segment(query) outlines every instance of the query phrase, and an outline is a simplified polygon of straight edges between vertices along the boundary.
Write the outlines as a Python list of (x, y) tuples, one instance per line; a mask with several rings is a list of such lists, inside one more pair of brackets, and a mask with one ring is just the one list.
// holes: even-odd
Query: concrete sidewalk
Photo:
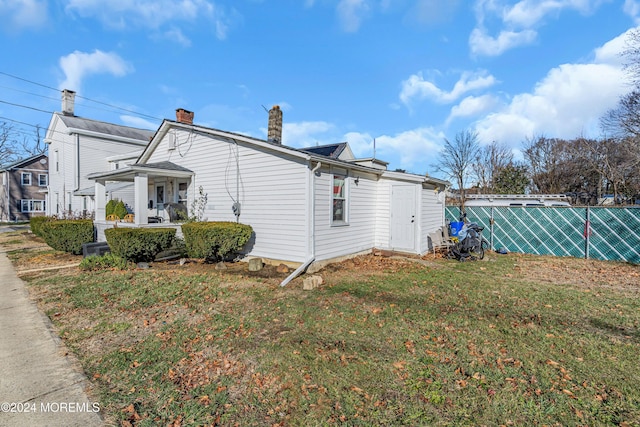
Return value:
[(98, 412), (100, 404), (89, 399), (84, 389), (89, 383), (75, 359), (66, 356), (59, 339), (52, 331), (49, 321), (29, 298), (24, 283), (16, 275), (6, 253), (0, 251), (0, 426), (100, 426), (104, 424)]

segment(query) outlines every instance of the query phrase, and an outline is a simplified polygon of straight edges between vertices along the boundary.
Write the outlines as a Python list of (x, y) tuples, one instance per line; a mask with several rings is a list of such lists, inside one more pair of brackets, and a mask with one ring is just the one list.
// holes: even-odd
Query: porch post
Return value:
[(148, 174), (136, 173), (134, 180), (134, 195), (135, 200), (134, 205), (135, 221), (135, 225), (148, 224), (148, 213), (147, 209), (148, 195)]
[(106, 221), (106, 186), (104, 180), (95, 180), (95, 221)]

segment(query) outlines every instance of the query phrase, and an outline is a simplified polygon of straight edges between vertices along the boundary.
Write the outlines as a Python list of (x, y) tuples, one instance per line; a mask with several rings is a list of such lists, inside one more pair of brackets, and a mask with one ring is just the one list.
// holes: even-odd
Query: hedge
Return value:
[(41, 229), (44, 222), (55, 220), (55, 218), (48, 216), (32, 216), (30, 219), (30, 226), (32, 233), (39, 237), (43, 237)]
[(78, 255), (82, 253), (82, 244), (94, 242), (94, 230), (93, 221), (88, 218), (83, 220), (59, 220), (42, 222), (40, 226), (40, 233), (47, 244), (54, 249), (67, 252)]
[(113, 228), (105, 230), (106, 239), (112, 253), (117, 256), (133, 262), (146, 262), (153, 261), (156, 255), (161, 252), (170, 248), (175, 237), (176, 229), (172, 228)]
[(231, 254), (240, 251), (249, 240), (253, 231), (249, 225), (242, 224), (231, 222), (190, 222), (182, 225), (182, 230), (188, 255), (193, 258), (203, 258), (209, 261), (218, 261), (226, 259)]

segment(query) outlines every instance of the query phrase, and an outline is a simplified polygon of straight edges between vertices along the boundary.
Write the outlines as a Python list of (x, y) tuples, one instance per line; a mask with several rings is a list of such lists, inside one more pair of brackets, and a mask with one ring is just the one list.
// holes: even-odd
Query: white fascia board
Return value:
[(135, 159), (139, 157), (143, 152), (143, 150), (137, 150), (131, 152), (107, 157), (106, 160), (110, 162), (129, 159)]

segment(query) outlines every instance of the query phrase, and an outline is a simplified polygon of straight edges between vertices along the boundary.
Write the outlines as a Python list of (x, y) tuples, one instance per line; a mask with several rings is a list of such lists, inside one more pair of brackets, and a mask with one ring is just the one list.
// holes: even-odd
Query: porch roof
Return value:
[(181, 178), (189, 178), (194, 175), (193, 171), (168, 161), (143, 164), (134, 164), (121, 169), (114, 170), (89, 174), (87, 178), (91, 180), (127, 181), (133, 181), (136, 175), (140, 173), (144, 173), (150, 176), (157, 176)]

